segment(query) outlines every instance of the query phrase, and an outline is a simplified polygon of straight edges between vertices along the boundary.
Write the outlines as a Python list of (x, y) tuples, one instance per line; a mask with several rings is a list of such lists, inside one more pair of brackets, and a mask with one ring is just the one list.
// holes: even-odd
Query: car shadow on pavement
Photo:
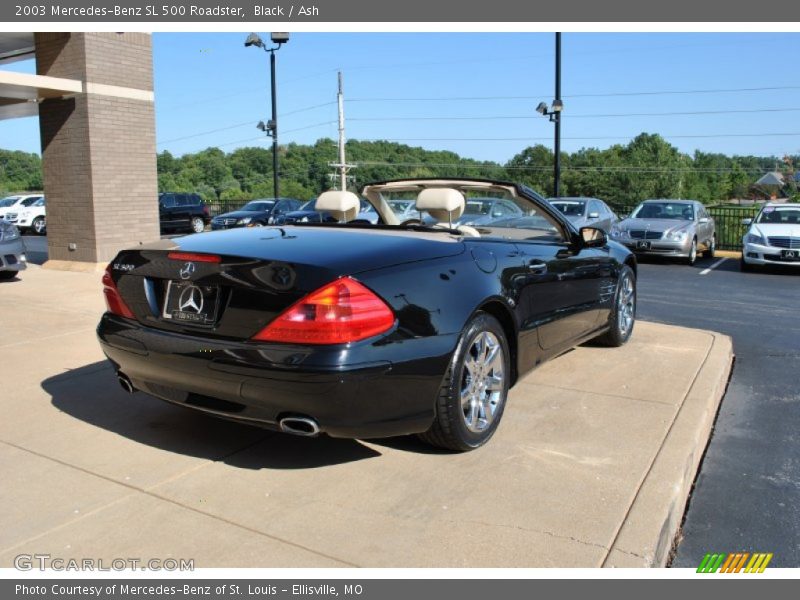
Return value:
[[(307, 469), (352, 462), (380, 456), (379, 452), (355, 440), (337, 439), (321, 436), (317, 438), (303, 438), (275, 432), (206, 415), (194, 410), (170, 404), (141, 392), (131, 395), (121, 390), (111, 365), (105, 362), (95, 362), (46, 379), (40, 385), (50, 396), (54, 407), (76, 419), (126, 438), (134, 442), (167, 451), (224, 463), (238, 468), (255, 469)], [(130, 451), (135, 452), (137, 447), (131, 446)]]

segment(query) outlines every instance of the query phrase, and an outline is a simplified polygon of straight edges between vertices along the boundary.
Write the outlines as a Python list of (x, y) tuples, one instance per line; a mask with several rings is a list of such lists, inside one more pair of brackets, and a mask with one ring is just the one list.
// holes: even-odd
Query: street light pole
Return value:
[[(561, 111), (555, 112), (555, 130), (554, 153), (554, 197), (558, 198), (560, 195), (560, 173), (561, 169), (560, 160), (561, 124)], [(561, 33), (556, 31), (555, 36), (555, 97), (554, 106), (561, 105)]]
[(245, 41), (245, 47), (253, 46), (261, 48), (270, 54), (271, 107), (271, 118), (266, 125), (262, 121), (256, 126), (273, 138), (272, 151), (273, 173), (273, 192), (276, 200), (279, 196), (279, 175), (278, 142), (277, 107), (276, 92), (276, 61), (275, 52), (281, 48), (282, 44), (287, 43), (289, 39), (289, 32), (272, 32), (271, 41), (277, 45), (268, 49), (258, 34), (252, 32)]
[(273, 190), (275, 199), (279, 198), (279, 170), (278, 147), (278, 128), (276, 98), (276, 66), (275, 49), (270, 49), (270, 56), (271, 80), (271, 97), (272, 111), (271, 115), (272, 125), (272, 141), (273, 183)]
[(560, 183), (561, 161), (560, 153), (561, 137), (561, 116), (564, 106), (561, 97), (561, 33), (556, 31), (555, 64), (555, 98), (550, 106), (545, 102), (540, 102), (537, 106), (535, 110), (543, 116), (548, 117), (550, 122), (554, 123), (554, 174), (553, 197), (560, 197)]

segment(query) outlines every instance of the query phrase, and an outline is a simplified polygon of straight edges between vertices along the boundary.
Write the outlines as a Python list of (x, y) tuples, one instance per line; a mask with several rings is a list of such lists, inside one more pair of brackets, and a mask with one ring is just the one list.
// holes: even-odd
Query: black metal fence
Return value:
[[(710, 216), (714, 219), (717, 238), (717, 249), (740, 251), (742, 247), (742, 239), (749, 226), (742, 224), (742, 219), (753, 218), (758, 212), (761, 205), (739, 206), (707, 206), (706, 208)], [(635, 206), (612, 206), (613, 210), (618, 214), (621, 219), (628, 215), (634, 210)]]
[(212, 217), (221, 214), (237, 210), (249, 201), (247, 200), (226, 200), (222, 201), (218, 201), (206, 202)]

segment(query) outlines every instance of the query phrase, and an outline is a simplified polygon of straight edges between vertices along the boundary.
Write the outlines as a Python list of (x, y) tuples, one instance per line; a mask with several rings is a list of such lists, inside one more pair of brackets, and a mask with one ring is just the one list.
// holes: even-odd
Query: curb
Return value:
[(716, 250), (715, 255), (716, 257), (725, 258), (741, 258), (743, 252), (739, 251), (721, 250)]
[(628, 513), (602, 564), (605, 567), (665, 567), (668, 561), (675, 537), (678, 533), (700, 463), (707, 447), (720, 403), (727, 386), (734, 356), (731, 337), (708, 331), (712, 339), (708, 353), (661, 446), (631, 505)]

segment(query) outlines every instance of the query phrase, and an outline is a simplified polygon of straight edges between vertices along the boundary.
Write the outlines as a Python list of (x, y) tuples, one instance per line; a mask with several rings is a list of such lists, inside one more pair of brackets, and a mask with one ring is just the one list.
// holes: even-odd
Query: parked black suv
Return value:
[(202, 199), (198, 194), (190, 193), (163, 192), (159, 194), (159, 208), (160, 224), (162, 233), (180, 231), (188, 231), (196, 233), (202, 232), (211, 219), (208, 206), (203, 203)]

